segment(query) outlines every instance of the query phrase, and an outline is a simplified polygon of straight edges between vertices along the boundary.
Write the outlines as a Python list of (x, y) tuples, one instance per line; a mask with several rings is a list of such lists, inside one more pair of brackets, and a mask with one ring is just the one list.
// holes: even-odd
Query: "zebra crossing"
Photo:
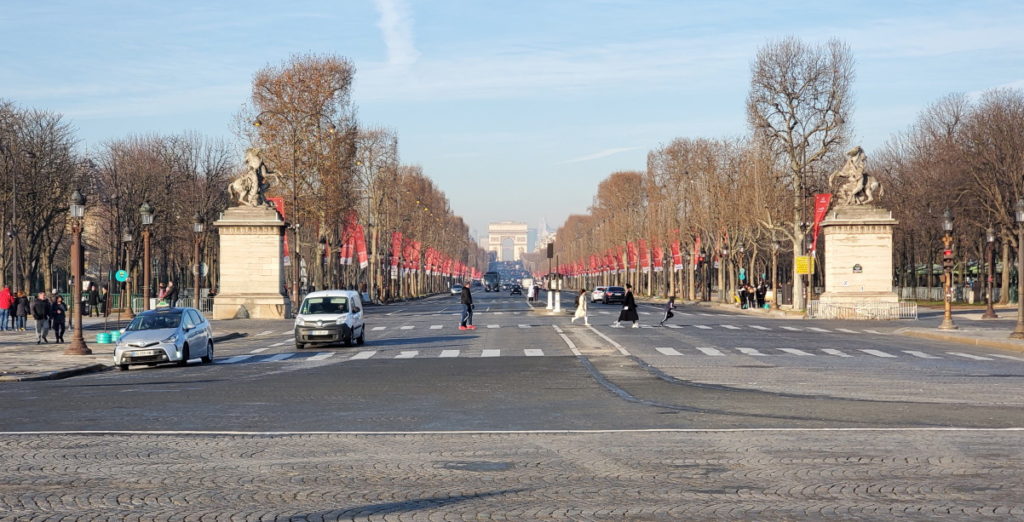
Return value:
[(722, 357), (729, 355), (740, 355), (762, 357), (783, 357), (781, 356), (851, 358), (857, 356), (870, 356), (882, 359), (898, 359), (903, 358), (933, 360), (984, 361), (1006, 360), (1024, 362), (1024, 356), (989, 353), (982, 355), (953, 351), (941, 353), (929, 353), (916, 350), (895, 350), (889, 351), (867, 348), (862, 349), (808, 348), (801, 349), (784, 347), (770, 348), (735, 347), (731, 348), (700, 346), (689, 348), (667, 347), (656, 347), (655, 350), (658, 354), (666, 356), (699, 356)]
[(335, 359), (339, 362), (363, 360), (409, 359), (458, 358), (529, 357), (540, 357), (565, 355), (565, 353), (548, 350), (532, 348), (525, 349), (494, 349), (472, 350), (449, 349), (435, 350), (365, 350), (352, 354), (348, 354), (337, 352), (292, 352), (273, 354), (265, 354), (253, 353), (233, 356), (215, 360), (214, 364), (221, 365), (265, 363), (324, 361), (330, 359)]
[[(759, 332), (768, 332), (775, 331), (781, 333), (792, 332), (834, 334), (856, 334), (889, 335), (884, 332), (871, 329), (866, 329), (859, 331), (853, 330), (846, 328), (836, 328), (830, 329), (819, 327), (799, 326), (787, 326), (787, 325), (771, 327), (755, 324), (751, 324), (738, 326), (734, 324), (680, 324), (668, 323), (663, 325), (665, 328), (677, 330), (695, 329), (700, 330), (727, 330), (733, 332), (742, 331), (746, 329), (755, 330)], [(644, 324), (639, 324), (640, 328), (658, 328), (658, 325)]]
[[(433, 324), (431, 325), (412, 325), (390, 326), (378, 326), (370, 327), (369, 330), (373, 332), (378, 332), (390, 330), (395, 330), (406, 331), (420, 329), (424, 328), (430, 330), (457, 329), (458, 325), (451, 325)], [(489, 329), (514, 328), (523, 329), (531, 329), (536, 325), (528, 324), (505, 325), (497, 324), (477, 324), (478, 328)]]

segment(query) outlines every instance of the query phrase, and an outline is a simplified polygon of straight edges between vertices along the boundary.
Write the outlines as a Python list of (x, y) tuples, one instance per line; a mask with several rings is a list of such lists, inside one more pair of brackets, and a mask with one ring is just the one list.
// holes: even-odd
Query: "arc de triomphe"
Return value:
[[(528, 228), (526, 223), (507, 221), (490, 223), (488, 229), (488, 251), (495, 252), (497, 261), (518, 261), (527, 250), (528, 240)], [(504, 245), (510, 240), (512, 246), (507, 249)]]

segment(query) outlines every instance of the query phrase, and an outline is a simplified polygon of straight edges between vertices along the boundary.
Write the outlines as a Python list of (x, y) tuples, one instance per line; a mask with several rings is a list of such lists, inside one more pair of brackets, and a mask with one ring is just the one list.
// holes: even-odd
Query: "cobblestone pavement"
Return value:
[(0, 520), (479, 520), (880, 519), (885, 518), (1024, 519), (1024, 430), (776, 430), (694, 431), (670, 432), (337, 434), (3, 434), (0, 442)]

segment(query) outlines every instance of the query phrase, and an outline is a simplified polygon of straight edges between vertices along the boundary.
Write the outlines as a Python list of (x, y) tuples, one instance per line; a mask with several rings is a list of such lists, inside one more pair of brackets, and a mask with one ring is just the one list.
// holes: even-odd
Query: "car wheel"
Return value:
[(187, 344), (183, 346), (182, 353), (181, 361), (177, 361), (177, 366), (186, 366), (189, 359), (190, 358), (188, 345)]
[(363, 326), (361, 330), (361, 332), (359, 336), (356, 340), (356, 344), (359, 345), (363, 345), (365, 342), (365, 326)]
[(214, 345), (212, 341), (208, 341), (207, 355), (201, 359), (203, 364), (208, 364), (214, 362)]
[(295, 346), (296, 350), (300, 350), (304, 349), (305, 345), (305, 344), (297, 342), (296, 341)]
[(129, 369), (129, 365), (127, 364), (120, 364), (118, 367), (120, 371), (126, 371)]

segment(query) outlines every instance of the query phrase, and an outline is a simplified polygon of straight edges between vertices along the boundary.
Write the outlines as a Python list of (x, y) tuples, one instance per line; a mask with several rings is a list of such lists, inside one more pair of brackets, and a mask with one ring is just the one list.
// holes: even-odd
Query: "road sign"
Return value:
[(812, 256), (797, 256), (795, 259), (796, 263), (797, 273), (799, 275), (806, 275), (810, 274), (813, 269), (812, 264)]
[(125, 270), (118, 270), (115, 274), (115, 279), (119, 282), (124, 282), (128, 280), (129, 276), (128, 272)]

